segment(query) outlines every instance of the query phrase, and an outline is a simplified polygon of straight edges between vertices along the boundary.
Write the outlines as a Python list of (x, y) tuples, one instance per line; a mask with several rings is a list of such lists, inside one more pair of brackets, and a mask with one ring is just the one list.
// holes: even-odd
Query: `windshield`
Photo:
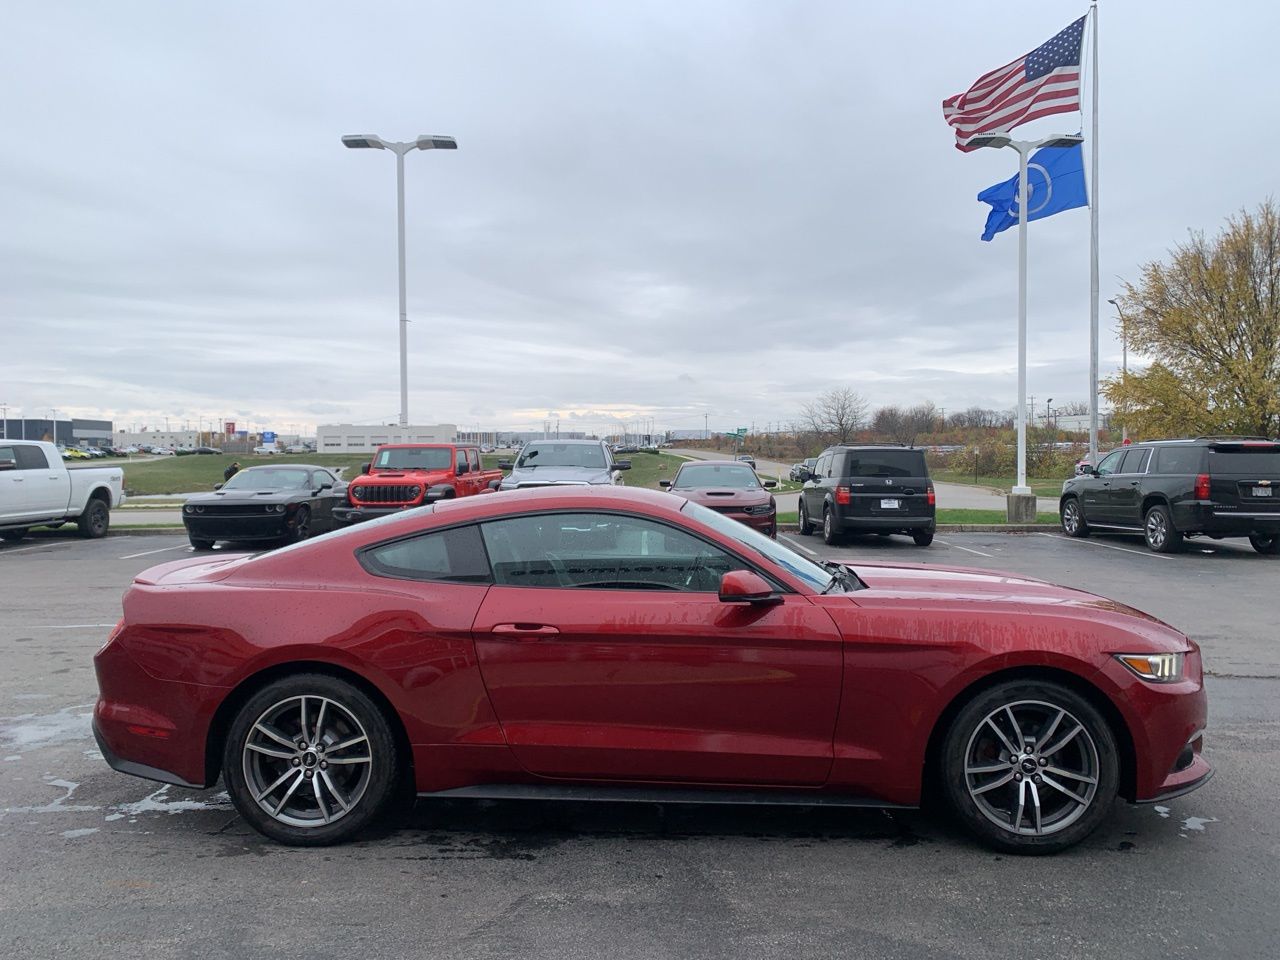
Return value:
[(604, 469), (606, 464), (603, 448), (598, 444), (532, 443), (526, 446), (516, 464), (516, 469), (540, 467), (578, 467)]
[(447, 470), (453, 465), (453, 450), (447, 447), (419, 447), (417, 448), (394, 448), (384, 449), (379, 452), (374, 465), (376, 469), (397, 470)]
[(263, 467), (246, 469), (238, 472), (222, 486), (222, 490), (239, 490), (268, 491), (307, 488), (309, 472), (303, 469)]
[(686, 501), (681, 510), (701, 522), (736, 541), (744, 547), (794, 575), (816, 590), (821, 591), (827, 589), (835, 578), (833, 574), (782, 544), (760, 533), (738, 521), (691, 501)]
[(712, 464), (686, 464), (680, 468), (671, 489), (690, 489), (723, 488), (743, 490), (760, 489), (760, 484), (754, 471), (747, 466)]
[(918, 451), (858, 451), (848, 453), (848, 465), (844, 475), (854, 477), (923, 477), (927, 475), (922, 454)]

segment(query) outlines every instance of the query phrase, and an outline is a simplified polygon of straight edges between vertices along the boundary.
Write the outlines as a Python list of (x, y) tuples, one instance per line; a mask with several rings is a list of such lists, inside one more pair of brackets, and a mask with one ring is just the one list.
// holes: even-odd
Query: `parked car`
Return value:
[(261, 445), (253, 448), (253, 453), (256, 455), (275, 455), (281, 452), (273, 445)]
[(151, 454), (159, 456), (171, 456), (175, 455), (175, 450), (172, 448), (161, 446), (153, 446), (149, 449)]
[(198, 550), (212, 549), (217, 541), (271, 542), (299, 542), (317, 533), (324, 533), (334, 528), (333, 507), (343, 492), (342, 482), (326, 468), (304, 464), (243, 468), (225, 482), (215, 485), (215, 492), (190, 496), (183, 507), (183, 520), (191, 545)]
[(380, 446), (372, 461), (363, 466), (362, 475), (351, 482), (346, 489), (346, 502), (335, 508), (335, 516), (340, 523), (360, 522), (434, 501), (490, 493), (503, 477), (501, 469), (483, 470), (478, 447), (471, 445), (439, 444), (389, 444)]
[(822, 452), (813, 471), (803, 470), (804, 485), (799, 496), (799, 533), (809, 536), (820, 523), (824, 541), (829, 545), (838, 543), (846, 533), (908, 534), (920, 546), (931, 545), (936, 527), (936, 496), (923, 451), (894, 444), (832, 446)]
[(777, 537), (776, 502), (768, 490), (777, 486), (774, 480), (761, 481), (755, 472), (749, 465), (736, 461), (690, 461), (682, 464), (672, 480), (659, 480), (659, 486), (754, 528), (770, 537)]
[(60, 455), (63, 460), (73, 460), (77, 461), (90, 459), (89, 455), (81, 449), (74, 447), (59, 447)]
[(1014, 853), (1051, 853), (1081, 841), (1108, 817), (1115, 796), (1146, 803), (1189, 792), (1213, 773), (1202, 752), (1207, 709), (1199, 647), (1180, 632), (1127, 606), (1011, 573), (870, 563), (849, 566), (810, 559), (713, 510), (662, 492), (605, 486), (542, 489), (438, 502), (255, 557), (177, 560), (142, 572), (123, 596), (123, 617), (94, 658), (100, 692), (92, 724), (104, 758), (118, 771), (194, 788), (211, 788), (220, 778), (244, 821), (277, 842), (307, 846), (340, 843), (374, 822), (403, 787), (435, 797), (527, 797), (656, 800), (700, 795), (716, 801), (915, 806), (936, 796), (985, 844)]
[(748, 464), (753, 470), (756, 469), (756, 462), (753, 456), (748, 454), (742, 454), (735, 457), (736, 461)]
[(789, 474), (789, 479), (794, 482), (800, 482), (803, 478), (801, 474), (804, 470), (812, 473), (816, 469), (817, 457), (807, 458), (803, 461), (792, 465)]
[(584, 485), (599, 486), (623, 483), (619, 471), (630, 470), (630, 460), (615, 460), (608, 444), (604, 441), (584, 440), (543, 440), (526, 443), (516, 461), (499, 461), (500, 469), (512, 471), (500, 484), (499, 489), (509, 490), (557, 485)]
[(53, 443), (0, 439), (0, 540), (20, 541), (31, 527), (46, 525), (58, 526), (69, 521), (75, 521), (81, 536), (91, 538), (103, 537), (109, 529), (110, 510), (124, 503), (123, 470), (113, 466), (67, 468)]
[(90, 457), (96, 459), (105, 457), (106, 455), (101, 449), (90, 447), (85, 449), (84, 452)]
[(1266, 555), (1280, 553), (1280, 442), (1242, 437), (1203, 437), (1136, 443), (1111, 452), (1093, 470), (1064, 482), (1060, 502), (1060, 518), (1064, 532), (1073, 537), (1087, 537), (1092, 530), (1140, 533), (1151, 551), (1166, 553), (1180, 550), (1186, 538), (1205, 536), (1215, 539), (1247, 536), (1255, 550)]
[(223, 451), (220, 449), (208, 446), (197, 446), (192, 451), (193, 453), (199, 455), (222, 455)]

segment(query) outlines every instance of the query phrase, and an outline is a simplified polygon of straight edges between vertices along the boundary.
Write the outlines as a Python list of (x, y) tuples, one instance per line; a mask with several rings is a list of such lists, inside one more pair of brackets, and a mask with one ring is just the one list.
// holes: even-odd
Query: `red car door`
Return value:
[(482, 676), (510, 747), (525, 770), (547, 777), (740, 784), (821, 785), (829, 773), (841, 684), (841, 638), (828, 613), (794, 593), (775, 606), (720, 603), (717, 591), (720, 574), (746, 565), (717, 546), (658, 522), (634, 516), (577, 513), (536, 515), (489, 522), (482, 527), (495, 578), (472, 626)]

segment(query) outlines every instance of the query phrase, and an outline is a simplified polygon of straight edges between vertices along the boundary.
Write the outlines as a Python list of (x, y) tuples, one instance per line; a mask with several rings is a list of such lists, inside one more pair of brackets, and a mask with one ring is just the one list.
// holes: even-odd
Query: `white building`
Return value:
[(321, 453), (371, 453), (384, 443), (456, 443), (458, 432), (457, 424), (411, 425), (372, 425), (332, 424), (318, 426), (316, 452)]

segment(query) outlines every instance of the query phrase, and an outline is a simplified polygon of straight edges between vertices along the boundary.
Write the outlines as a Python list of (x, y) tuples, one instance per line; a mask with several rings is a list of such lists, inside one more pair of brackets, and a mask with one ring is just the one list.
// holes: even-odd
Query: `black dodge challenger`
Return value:
[(183, 506), (183, 520), (192, 546), (198, 550), (212, 549), (216, 541), (257, 541), (294, 542), (334, 529), (333, 504), (339, 502), (346, 485), (327, 468), (303, 464), (251, 467), (240, 471), (225, 483), (216, 485), (215, 492), (191, 496)]

